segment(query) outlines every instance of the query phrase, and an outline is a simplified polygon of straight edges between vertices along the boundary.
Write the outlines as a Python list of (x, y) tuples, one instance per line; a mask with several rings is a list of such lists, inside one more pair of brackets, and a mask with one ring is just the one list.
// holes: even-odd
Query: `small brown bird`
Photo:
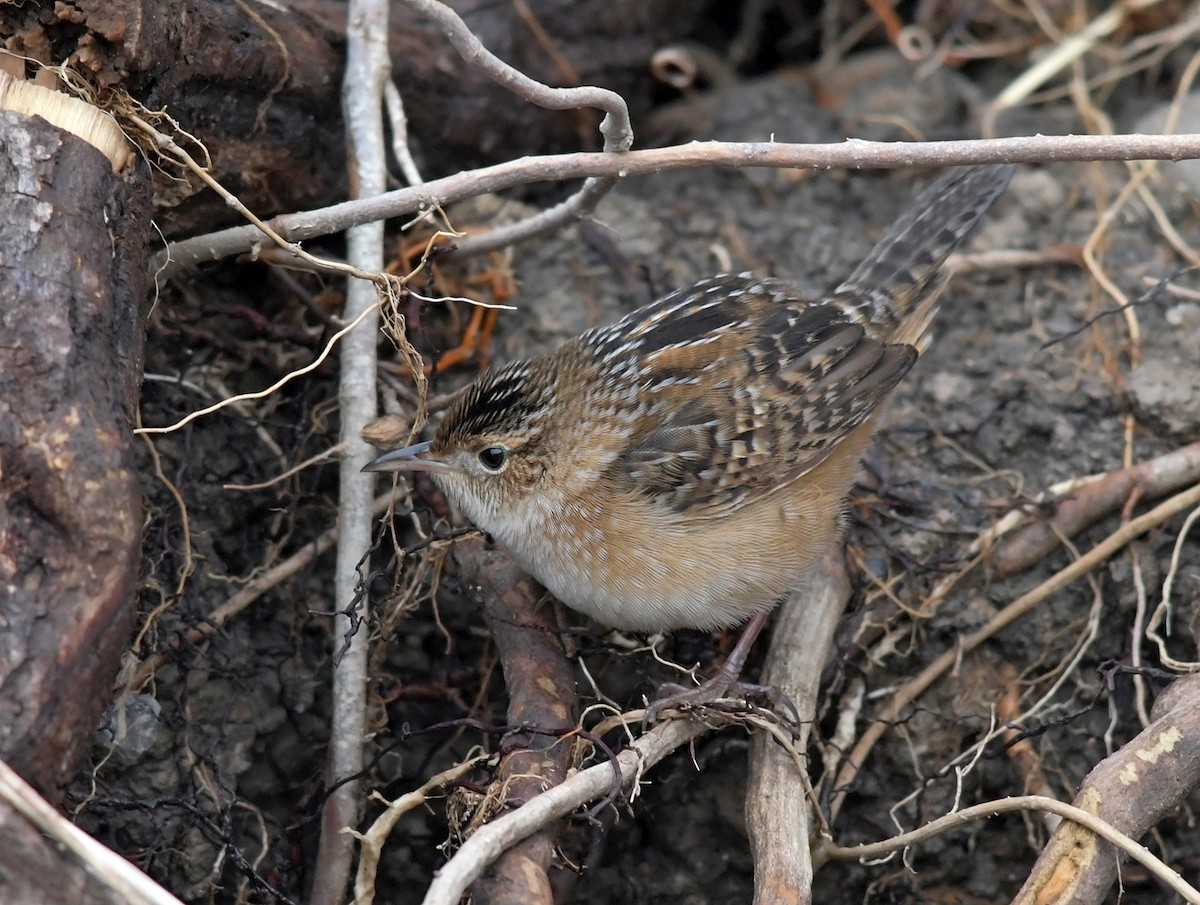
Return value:
[(846, 498), (881, 405), (919, 355), (945, 276), (941, 265), (1007, 186), (1014, 167), (986, 166), (950, 171), (916, 198), (862, 264), (829, 295), (813, 302), (787, 282), (744, 274), (715, 276), (636, 311), (610, 326), (589, 330), (542, 357), (484, 372), (446, 414), (432, 441), (382, 454), (365, 471), (426, 471), (465, 516), (508, 548), (521, 564), (561, 601), (609, 626), (648, 631), (735, 625), (766, 611), (785, 595), (839, 537)]

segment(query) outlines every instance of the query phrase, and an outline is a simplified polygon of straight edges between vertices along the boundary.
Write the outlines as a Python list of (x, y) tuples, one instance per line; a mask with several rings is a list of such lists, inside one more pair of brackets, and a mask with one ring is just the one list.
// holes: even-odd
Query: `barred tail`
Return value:
[(1012, 165), (989, 165), (954, 169), (939, 178), (916, 197), (862, 263), (833, 293), (848, 312), (869, 326), (881, 338), (923, 347), (924, 335), (947, 277), (941, 266), (974, 227), (1007, 186), (1016, 168)]

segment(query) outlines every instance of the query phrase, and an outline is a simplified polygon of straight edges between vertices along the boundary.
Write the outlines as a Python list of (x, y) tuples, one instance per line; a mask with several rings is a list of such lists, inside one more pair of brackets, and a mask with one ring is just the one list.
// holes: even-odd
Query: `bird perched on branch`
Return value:
[(540, 358), (512, 363), (482, 374), (447, 413), (432, 440), (377, 456), (364, 471), (425, 471), (468, 519), (508, 548), (520, 563), (563, 603), (609, 626), (645, 631), (732, 626), (757, 616), (748, 633), (756, 634), (762, 618), (839, 539), (846, 498), (882, 404), (928, 342), (927, 330), (947, 275), (942, 265), (1007, 186), (1015, 168), (997, 165), (951, 170), (918, 196), (856, 270), (829, 295), (808, 300), (789, 282), (746, 274), (714, 276), (635, 311), (612, 325), (589, 330)]

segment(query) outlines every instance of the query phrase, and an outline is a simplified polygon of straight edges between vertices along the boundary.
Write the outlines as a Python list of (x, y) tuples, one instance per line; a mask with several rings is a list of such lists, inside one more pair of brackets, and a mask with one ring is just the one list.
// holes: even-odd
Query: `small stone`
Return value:
[(1200, 367), (1186, 365), (1177, 361), (1148, 360), (1134, 367), (1129, 379), (1129, 391), (1139, 415), (1161, 426), (1174, 435), (1193, 439), (1200, 435)]

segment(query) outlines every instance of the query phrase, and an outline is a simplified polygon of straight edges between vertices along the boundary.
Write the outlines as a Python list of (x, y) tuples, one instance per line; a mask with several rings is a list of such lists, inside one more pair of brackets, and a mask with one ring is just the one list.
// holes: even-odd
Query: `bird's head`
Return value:
[(425, 471), (465, 516), (482, 529), (504, 540), (511, 536), (515, 525), (527, 525), (546, 496), (545, 482), (553, 467), (549, 414), (556, 400), (554, 382), (525, 362), (515, 362), (480, 376), (447, 412), (433, 439), (380, 455), (362, 469), (369, 472)]

